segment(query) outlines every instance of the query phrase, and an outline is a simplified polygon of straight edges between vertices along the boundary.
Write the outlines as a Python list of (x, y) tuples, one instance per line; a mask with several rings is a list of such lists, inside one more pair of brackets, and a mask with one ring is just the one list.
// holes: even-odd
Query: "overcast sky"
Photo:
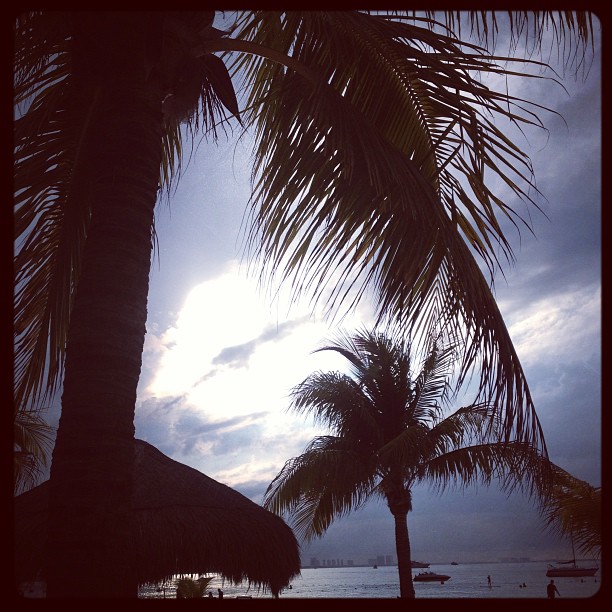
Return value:
[[(346, 368), (339, 355), (311, 352), (339, 329), (353, 331), (372, 322), (371, 308), (366, 303), (339, 325), (299, 304), (288, 310), (286, 295), (274, 300), (259, 290), (241, 262), (241, 221), (250, 192), (249, 140), (221, 139), (218, 145), (202, 142), (189, 163), (169, 206), (160, 202), (155, 216), (159, 248), (152, 265), (147, 332), (136, 414), (136, 435), (170, 456), (234, 488), (261, 504), (264, 490), (288, 459), (301, 453), (316, 432), (309, 423), (287, 411), (289, 390), (313, 371)], [(586, 82), (565, 80), (569, 95), (560, 87), (543, 81), (522, 83), (516, 95), (539, 99), (563, 115), (543, 114), (549, 135), (529, 133), (529, 140), (520, 142), (533, 161), (538, 187), (547, 200), (538, 200), (549, 219), (533, 211), (535, 235), (511, 236), (518, 262), (495, 282), (497, 299), (524, 367), (553, 462), (596, 487), (601, 483), (601, 99), (599, 52)], [(413, 559), (435, 562), (495, 561), (505, 557), (568, 558), (571, 545), (546, 532), (534, 506), (518, 494), (510, 497), (482, 488), (437, 494), (422, 486), (414, 491), (413, 509), (408, 518)], [(374, 503), (333, 525), (325, 537), (302, 549), (304, 564), (313, 556), (364, 562), (378, 555), (395, 555), (393, 518), (384, 503)]]

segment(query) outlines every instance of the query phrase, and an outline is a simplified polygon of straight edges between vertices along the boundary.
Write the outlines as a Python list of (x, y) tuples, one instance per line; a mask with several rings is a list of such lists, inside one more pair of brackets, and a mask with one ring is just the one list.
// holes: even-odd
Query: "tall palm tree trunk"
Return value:
[[(76, 68), (77, 89), (92, 106), (91, 134), (83, 146), (84, 164), (92, 169), (81, 186), (90, 197), (92, 214), (68, 336), (61, 416), (53, 458), (50, 482), (47, 588), (47, 597), (137, 597), (137, 581), (130, 549), (130, 527), (135, 403), (144, 343), (152, 241), (153, 211), (157, 196), (161, 149), (161, 95), (146, 82), (146, 32), (133, 13), (125, 13), (120, 17), (97, 12), (82, 15), (79, 61), (83, 64)], [(108, 56), (108, 48), (120, 51)]]
[(412, 576), (411, 555), (411, 550), (407, 522), (407, 510), (394, 510), (392, 507), (391, 511), (394, 517), (395, 529), (396, 552), (398, 561), (398, 570), (400, 586), (400, 598), (415, 598), (415, 594)]

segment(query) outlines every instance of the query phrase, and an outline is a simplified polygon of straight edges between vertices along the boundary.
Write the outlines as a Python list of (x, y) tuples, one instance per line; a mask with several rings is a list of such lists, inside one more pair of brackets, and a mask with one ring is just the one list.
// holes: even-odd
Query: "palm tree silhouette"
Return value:
[(429, 482), (441, 491), (450, 486), (467, 486), (478, 482), (488, 485), (495, 478), (507, 492), (517, 487), (539, 500), (546, 498), (552, 475), (547, 459), (531, 446), (521, 441), (503, 439), (503, 428), (491, 406), (481, 403), (464, 406), (446, 415), (444, 409), (452, 397), (448, 382), (457, 353), (452, 345), (444, 346), (435, 338), (417, 374), (412, 372), (411, 342), (364, 330), (352, 336), (343, 335), (334, 343), (318, 350), (338, 351), (350, 363), (351, 375), (338, 372), (316, 372), (292, 389), (292, 407), (297, 413), (310, 413), (316, 422), (328, 425), (332, 433), (313, 439), (301, 455), (288, 461), (269, 486), (264, 497), (264, 506), (277, 513), (290, 515), (296, 533), (307, 540), (322, 535), (333, 521), (375, 498), (384, 498), (394, 519), (396, 547), (401, 598), (415, 597), (411, 567), (411, 553), (407, 516), (412, 507), (412, 488), (419, 483)]

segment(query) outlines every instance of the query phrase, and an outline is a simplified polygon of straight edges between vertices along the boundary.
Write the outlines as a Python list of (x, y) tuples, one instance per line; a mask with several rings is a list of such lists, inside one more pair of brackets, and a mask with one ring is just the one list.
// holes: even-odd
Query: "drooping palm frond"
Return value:
[(585, 554), (600, 554), (602, 542), (602, 487), (594, 487), (588, 483), (577, 478), (555, 465), (555, 482), (551, 498), (541, 507), (541, 514), (548, 528), (552, 531), (573, 539), (574, 544), (579, 551)]
[[(75, 41), (87, 16), (52, 11), (23, 13), (18, 18), (15, 29), (14, 100), (16, 111), (14, 133), (15, 239), (15, 402), (20, 405), (37, 407), (53, 395), (60, 385), (71, 309), (80, 273), (82, 256), (91, 214), (89, 192), (92, 174), (96, 173), (98, 149), (96, 145), (97, 115), (105, 107), (101, 88), (92, 74), (82, 75), (88, 70), (82, 47), (77, 48)], [(236, 99), (227, 70), (216, 55), (197, 56), (201, 39), (216, 38), (225, 34), (212, 27), (214, 12), (187, 14), (177, 13), (144, 13), (142, 27), (150, 30), (149, 76), (165, 92), (164, 127), (159, 147), (162, 152), (159, 186), (169, 192), (182, 171), (183, 139), (193, 137), (199, 131), (215, 140), (218, 126), (229, 113), (240, 119)]]
[(480, 390), (504, 414), (507, 439), (518, 435), (546, 450), (523, 371), (488, 282), (474, 256), (493, 273), (501, 266), (498, 253), (510, 262), (514, 257), (501, 220), (529, 229), (529, 222), (489, 187), (497, 180), (515, 197), (537, 208), (531, 194), (536, 191), (528, 157), (497, 128), (495, 117), (520, 126), (541, 126), (537, 106), (485, 86), (473, 76), (477, 73), (525, 75), (499, 66), (503, 58), (489, 57), (484, 49), (421, 27), (377, 16), (342, 11), (276, 14), (269, 12), (250, 14), (238, 36), (274, 48), (309, 67), (325, 84), (313, 89), (311, 80), (261, 58), (246, 59), (238, 65), (251, 86), (249, 123), (256, 125), (257, 142), (252, 232), (248, 243), (269, 265), (269, 273), (281, 270), (282, 278), (294, 283), (295, 295), (310, 291), (334, 311), (355, 288), (357, 299), (373, 287), (379, 299), (379, 319), (399, 320), (406, 330), (424, 326), (426, 332), (441, 321), (461, 335), (466, 347), (459, 382), (477, 365), (481, 367)]
[(13, 430), (14, 482), (14, 493), (18, 494), (31, 488), (38, 483), (47, 465), (53, 444), (55, 429), (46, 422), (39, 411), (18, 409), (14, 413)]
[(422, 463), (416, 482), (426, 482), (434, 489), (440, 492), (450, 487), (468, 488), (478, 483), (488, 487), (495, 480), (500, 484), (500, 488), (508, 494), (519, 491), (539, 504), (550, 494), (550, 463), (536, 450), (522, 442), (512, 442), (504, 443), (496, 442), (459, 447), (437, 455)]
[(375, 488), (376, 481), (372, 468), (373, 457), (363, 453), (348, 444), (346, 439), (334, 436), (320, 436), (311, 441), (302, 455), (287, 461), (282, 469), (268, 487), (264, 496), (263, 505), (267, 509), (280, 515), (290, 515), (292, 527), (298, 537), (308, 541), (324, 533), (333, 521), (362, 506), (371, 496)]
[(517, 490), (536, 500), (538, 506), (546, 503), (552, 493), (553, 465), (539, 449), (520, 440), (504, 441), (503, 422), (487, 403), (477, 403), (460, 408), (432, 425), (427, 434), (427, 442), (421, 446), (425, 450), (416, 481), (426, 481), (441, 492), (448, 486), (459, 486), (463, 488), (479, 482), (488, 486), (493, 480), (497, 480), (501, 489), (509, 494)]
[(82, 145), (82, 132), (90, 129), (91, 109), (95, 98), (84, 104), (82, 99), (76, 104), (70, 80), (71, 61), (69, 47), (70, 17), (61, 13), (50, 13), (43, 15), (24, 16), (16, 28), (15, 103), (22, 112), (15, 120), (15, 161), (14, 165), (16, 254), (15, 259), (15, 403), (24, 406), (46, 400), (56, 391), (63, 364), (70, 308), (80, 269), (80, 259), (90, 213), (89, 207), (82, 202), (84, 185), (75, 180), (84, 152)]
[(564, 69), (576, 72), (588, 70), (592, 56), (594, 24), (598, 21), (597, 15), (589, 11), (520, 11), (423, 11), (431, 19), (441, 20), (460, 37), (465, 29), (469, 29), (470, 35), (487, 47), (495, 48), (502, 28), (504, 34), (509, 35), (508, 47), (511, 52), (529, 56), (558, 57)]

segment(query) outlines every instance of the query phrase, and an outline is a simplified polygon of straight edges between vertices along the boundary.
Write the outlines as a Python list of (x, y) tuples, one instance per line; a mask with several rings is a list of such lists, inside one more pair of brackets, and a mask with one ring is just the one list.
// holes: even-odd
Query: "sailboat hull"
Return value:
[(583, 567), (577, 565), (575, 552), (573, 530), (570, 534), (570, 538), (572, 550), (572, 558), (569, 560), (556, 565), (549, 565), (549, 568), (546, 573), (546, 577), (591, 577), (595, 575), (599, 568), (597, 566)]
[(546, 573), (546, 577), (590, 577), (595, 575), (599, 568), (597, 567), (550, 567)]

